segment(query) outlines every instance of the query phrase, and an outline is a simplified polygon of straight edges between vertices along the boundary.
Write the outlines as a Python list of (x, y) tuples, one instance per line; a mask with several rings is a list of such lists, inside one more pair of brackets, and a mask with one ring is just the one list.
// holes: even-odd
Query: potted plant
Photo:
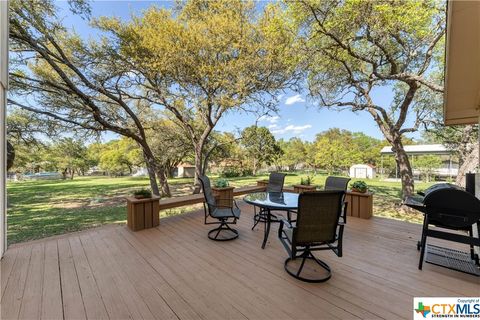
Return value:
[(362, 193), (366, 193), (368, 190), (368, 185), (363, 181), (355, 181), (351, 186), (352, 191)]
[(219, 178), (221, 179), (217, 179), (214, 183), (214, 185), (212, 188), (213, 194), (217, 200), (217, 205), (220, 207), (232, 207), (233, 205), (233, 193), (234, 187), (230, 187), (229, 184), (228, 180), (223, 178)]
[(139, 190), (135, 190), (133, 194), (134, 198), (139, 199), (152, 198), (152, 194), (150, 190), (146, 189), (141, 189)]
[(221, 178), (219, 179), (217, 179), (214, 184), (214, 187), (218, 189), (225, 188), (229, 187), (229, 183), (227, 179)]
[(313, 179), (313, 177), (309, 175), (304, 178), (302, 177), (299, 185), (294, 185), (294, 192), (299, 193), (305, 192), (308, 191), (313, 191), (317, 188), (316, 187), (315, 185), (312, 185)]

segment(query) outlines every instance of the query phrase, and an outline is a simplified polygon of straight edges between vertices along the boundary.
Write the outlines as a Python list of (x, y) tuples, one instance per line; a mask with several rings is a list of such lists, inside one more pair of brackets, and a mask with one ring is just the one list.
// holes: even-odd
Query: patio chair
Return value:
[(269, 175), (269, 179), (268, 184), (266, 188), (266, 192), (283, 192), (284, 182), (286, 174), (274, 172)]
[[(346, 192), (348, 187), (348, 183), (352, 179), (344, 177), (328, 176), (326, 180), (324, 190), (342, 190)], [(341, 218), (341, 222), (346, 223), (346, 214), (343, 214)], [(344, 201), (345, 200), (346, 194), (344, 194), (343, 202), (346, 204)]]
[[(239, 219), (241, 212), (234, 199), (233, 203), (234, 207), (222, 207), (217, 205), (217, 200), (227, 200), (225, 199), (216, 199), (213, 194), (211, 187), (210, 180), (207, 176), (202, 176), (198, 178), (201, 181), (203, 192), (205, 198), (204, 207), (205, 217), (204, 224), (221, 224), (217, 228), (210, 230), (208, 234), (209, 239), (217, 241), (226, 241), (238, 238), (238, 231), (228, 226), (231, 224), (236, 224), (237, 219)], [(208, 216), (219, 221), (210, 222), (208, 221)]]
[[(349, 178), (332, 176), (328, 176), (325, 185), (324, 190), (340, 190), (347, 191), (349, 181), (352, 180)], [(292, 219), (292, 213), (297, 213), (297, 211), (293, 210), (288, 212), (287, 213), (289, 222), (292, 223), (296, 221), (295, 219)], [(342, 222), (346, 223), (346, 215), (342, 215)], [(345, 194), (344, 197), (345, 199)]]
[(325, 183), (325, 190), (341, 190), (346, 191), (348, 186), (348, 184), (351, 179), (349, 178), (342, 177), (328, 176)]
[[(285, 178), (286, 174), (274, 172), (269, 174), (269, 180), (266, 188), (266, 192), (279, 192), (279, 193), (283, 191), (284, 183)], [(267, 218), (265, 212), (261, 209), (257, 214), (257, 210), (255, 205), (254, 208), (254, 224), (252, 228), (253, 231), (254, 229), (259, 222), (265, 222)], [(272, 216), (275, 217), (276, 219), (276, 216)]]
[[(343, 202), (345, 192), (340, 190), (335, 190), (331, 191), (321, 191), (309, 192), (300, 194), (297, 221), (294, 227), (285, 219), (281, 220), (278, 235), (279, 238), (288, 253), (289, 257), (285, 260), (284, 267), (288, 274), (302, 281), (309, 282), (324, 282), (331, 278), (331, 269), (327, 264), (313, 255), (313, 251), (328, 250), (332, 250), (338, 257), (342, 257), (342, 245), (343, 239), (344, 223), (340, 221), (340, 217), (346, 213), (346, 206)], [(305, 263), (309, 259), (316, 267), (311, 268), (312, 274), (308, 276), (303, 275), (301, 271), (305, 271)], [(326, 274), (318, 275), (318, 270), (317, 265), (326, 271)], [(300, 262), (298, 268), (295, 266)]]

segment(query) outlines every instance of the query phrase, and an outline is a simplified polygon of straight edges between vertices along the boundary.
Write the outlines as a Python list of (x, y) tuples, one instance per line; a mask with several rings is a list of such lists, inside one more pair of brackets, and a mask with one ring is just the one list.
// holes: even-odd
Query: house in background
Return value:
[(352, 166), (351, 166), (349, 170), (349, 176), (352, 178), (368, 179), (372, 179), (375, 178), (376, 174), (376, 167), (370, 164), (357, 164)]
[(174, 170), (172, 176), (178, 178), (193, 178), (195, 174), (195, 166), (187, 162), (185, 163), (180, 163)]
[[(415, 159), (421, 156), (431, 155), (435, 155), (440, 157), (442, 164), (441, 166), (433, 170), (433, 175), (443, 178), (452, 178), (457, 176), (459, 167), (458, 162), (453, 153), (453, 152), (443, 145), (439, 144), (426, 144), (424, 145), (406, 145), (404, 148), (407, 154), (410, 158), (410, 162), (412, 167), (413, 173), (416, 177), (420, 175), (420, 170), (417, 169), (415, 165)], [(380, 172), (383, 176), (384, 173), (383, 160), (383, 156), (393, 156), (394, 154), (391, 147), (387, 146), (380, 151), (382, 156)], [(398, 179), (398, 167), (395, 175)]]

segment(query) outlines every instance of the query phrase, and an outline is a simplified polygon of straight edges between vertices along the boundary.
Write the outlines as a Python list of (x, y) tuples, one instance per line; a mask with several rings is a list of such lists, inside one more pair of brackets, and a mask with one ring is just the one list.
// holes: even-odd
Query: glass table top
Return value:
[(281, 210), (285, 210), (296, 209), (298, 206), (298, 193), (282, 192), (258, 192), (249, 194), (244, 197), (244, 201), (250, 204), (261, 207), (265, 208)]

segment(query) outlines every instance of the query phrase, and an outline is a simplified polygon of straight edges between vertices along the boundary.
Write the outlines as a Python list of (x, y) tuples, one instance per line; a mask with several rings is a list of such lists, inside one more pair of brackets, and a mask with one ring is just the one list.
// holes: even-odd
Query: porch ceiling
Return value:
[(448, 3), (446, 60), (445, 73), (444, 114), (445, 125), (470, 124), (474, 124), (478, 123), (480, 114), (480, 1), (450, 1)]

